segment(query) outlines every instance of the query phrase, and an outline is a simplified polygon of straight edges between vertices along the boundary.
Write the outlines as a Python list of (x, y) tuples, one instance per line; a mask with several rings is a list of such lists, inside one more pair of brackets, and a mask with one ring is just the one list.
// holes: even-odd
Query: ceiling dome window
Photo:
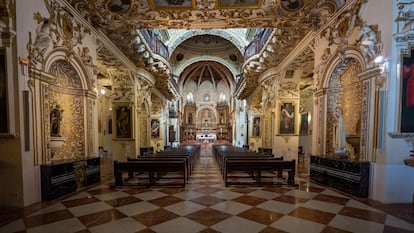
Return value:
[(187, 101), (189, 102), (193, 102), (193, 94), (190, 92), (191, 93), (187, 94)]
[(207, 94), (206, 93), (203, 97), (203, 101), (206, 102), (210, 101), (210, 96)]
[(220, 102), (225, 102), (226, 100), (226, 95), (222, 93), (220, 95)]

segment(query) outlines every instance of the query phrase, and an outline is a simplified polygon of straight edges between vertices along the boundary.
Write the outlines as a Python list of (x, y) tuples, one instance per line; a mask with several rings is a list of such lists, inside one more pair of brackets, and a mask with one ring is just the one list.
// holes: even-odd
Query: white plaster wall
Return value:
[[(383, 54), (386, 59), (389, 59), (389, 73), (386, 73), (387, 80), (385, 89), (388, 91), (387, 100), (387, 108), (385, 112), (386, 125), (385, 136), (385, 145), (384, 150), (377, 150), (377, 156), (376, 163), (372, 165), (371, 188), (370, 196), (374, 199), (386, 203), (403, 203), (412, 202), (412, 196), (414, 192), (414, 182), (409, 181), (407, 177), (414, 177), (414, 169), (404, 165), (403, 160), (407, 158), (410, 150), (408, 143), (401, 139), (393, 139), (388, 136), (388, 132), (397, 132), (397, 120), (399, 116), (398, 104), (400, 101), (400, 89), (399, 64), (400, 54), (392, 35), (395, 28), (393, 28), (393, 22), (396, 15), (396, 6), (394, 6), (394, 1), (380, 0), (378, 1), (369, 1), (362, 17), (370, 24), (378, 24), (381, 31), (382, 39), (384, 45)], [(394, 9), (393, 11), (387, 9)]]
[[(16, 30), (18, 33), (16, 37), (17, 43), (17, 57), (23, 58), (27, 58), (28, 54), (26, 47), (26, 45), (29, 41), (29, 32), (32, 32), (32, 39), (34, 42), (35, 36), (35, 30), (38, 26), (36, 21), (32, 18), (35, 12), (40, 12), (41, 15), (45, 17), (49, 17), (49, 14), (42, 0), (41, 2), (34, 0), (29, 0), (27, 1), (16, 1)], [(40, 166), (35, 165), (33, 146), (29, 152), (24, 152), (24, 145), (23, 140), (24, 130), (22, 125), (20, 130), (21, 141), (22, 159), (21, 171), (22, 175), (22, 189), (23, 201), (17, 206), (27, 206), (41, 201)], [(16, 80), (19, 80), (19, 110), (20, 114), (19, 121), (22, 124), (24, 122), (22, 104), (22, 90), (28, 90), (26, 80), (21, 71), (20, 67), (16, 70), (18, 71)]]

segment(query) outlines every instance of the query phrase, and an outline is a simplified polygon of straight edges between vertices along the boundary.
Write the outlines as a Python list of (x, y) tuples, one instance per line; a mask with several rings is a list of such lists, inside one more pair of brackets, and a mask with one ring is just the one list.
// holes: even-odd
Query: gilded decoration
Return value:
[[(49, 72), (54, 78), (49, 80), (48, 91), (44, 90), (45, 110), (47, 109), (47, 116), (45, 116), (44, 123), (49, 133), (46, 135), (52, 135), (54, 144), (56, 141), (56, 137), (61, 138), (60, 143), (57, 148), (52, 149), (49, 159), (53, 160), (60, 159), (80, 158), (85, 156), (85, 146), (84, 123), (84, 95), (79, 75), (77, 73), (71, 64), (63, 60), (58, 60), (51, 65)], [(52, 115), (50, 115), (58, 110), (59, 110), (59, 122), (51, 122)], [(60, 128), (56, 132), (56, 125)]]
[(62, 136), (66, 138), (64, 145), (55, 151), (51, 158), (53, 160), (60, 159), (64, 159), (81, 158), (85, 156), (85, 150), (84, 127), (84, 115), (83, 96), (74, 96), (62, 94), (50, 90), (50, 102), (49, 109), (52, 109), (56, 107), (56, 105), (60, 105), (60, 108), (64, 110), (64, 113), (62, 117), (61, 127), (60, 131)]
[(336, 66), (337, 67), (329, 79), (327, 94), (327, 121), (326, 126), (326, 153), (330, 154), (334, 153), (334, 147), (335, 149), (334, 141), (336, 138), (334, 131), (335, 127), (338, 123), (335, 114), (338, 108), (342, 112), (345, 131), (348, 136), (354, 136), (361, 137), (362, 98), (362, 88), (358, 76), (361, 70), (359, 63), (355, 60), (351, 59), (346, 59)]
[(48, 9), (51, 14), (49, 17), (42, 16), (39, 12), (34, 13), (34, 18), (38, 24), (37, 28), (35, 30), (35, 38), (33, 43), (32, 37), (32, 33), (29, 34), (29, 41), (27, 45), (27, 49), (29, 53), (29, 59), (33, 59), (39, 62), (43, 62), (45, 57), (54, 49), (57, 47), (65, 46), (69, 52), (67, 56), (71, 56), (71, 53), (74, 53), (73, 48), (81, 43), (86, 33), (90, 34), (90, 31), (74, 20), (73, 16), (68, 13), (57, 1), (49, 1), (47, 5)]
[(51, 66), (49, 70), (49, 73), (54, 76), (54, 78), (51, 83), (52, 85), (61, 87), (77, 89), (82, 89), (82, 85), (79, 77), (76, 70), (75, 70), (71, 64), (65, 61), (61, 60), (54, 62)]
[[(194, 9), (185, 10), (173, 4), (180, 4), (184, 1), (175, 1), (160, 3), (164, 4), (165, 8), (152, 7), (148, 1), (144, 0), (134, 1), (127, 10), (119, 10), (123, 13), (114, 13), (101, 1), (73, 0), (68, 2), (77, 13), (87, 20), (92, 26), (100, 29), (133, 63), (143, 67), (153, 74), (156, 80), (155, 87), (161, 91), (168, 99), (175, 98), (174, 89), (168, 81), (171, 68), (161, 59), (157, 60), (142, 43), (143, 37), (137, 29), (149, 28), (162, 29), (203, 29), (226, 28), (276, 28), (274, 35), (270, 36), (266, 46), (270, 50), (262, 50), (257, 58), (252, 58), (243, 69), (244, 83), (236, 95), (238, 99), (243, 99), (250, 95), (257, 83), (257, 78), (262, 71), (279, 63), (286, 57), (303, 37), (312, 30), (318, 31), (338, 9), (336, 2), (330, 0), (321, 2), (316, 0), (298, 1), (297, 5), (289, 1), (259, 0), (251, 4), (252, 0), (232, 3), (232, 7), (225, 8), (221, 7), (213, 0), (197, 0)], [(355, 0), (345, 6), (347, 7), (359, 5), (359, 1)], [(248, 7), (251, 5), (259, 6), (255, 8)], [(158, 1), (153, 1), (156, 6)], [(340, 3), (339, 7), (344, 6)]]

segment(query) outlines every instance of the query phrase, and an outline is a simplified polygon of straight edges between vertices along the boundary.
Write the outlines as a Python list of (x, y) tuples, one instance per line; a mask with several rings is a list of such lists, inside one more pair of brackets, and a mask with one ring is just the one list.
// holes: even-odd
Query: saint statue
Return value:
[(61, 137), (60, 132), (60, 128), (64, 110), (62, 109), (60, 109), (60, 105), (56, 105), (56, 107), (52, 110), (50, 115), (51, 131), (51, 136), (60, 137)]
[(334, 126), (334, 149), (336, 154), (341, 155), (345, 155), (346, 151), (346, 135), (342, 111), (338, 106), (335, 110), (335, 117), (337, 121), (337, 122)]

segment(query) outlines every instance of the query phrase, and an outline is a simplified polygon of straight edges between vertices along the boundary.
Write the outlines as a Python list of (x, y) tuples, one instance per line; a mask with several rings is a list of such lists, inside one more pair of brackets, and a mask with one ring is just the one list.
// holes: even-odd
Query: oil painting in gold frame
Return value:
[(190, 10), (195, 9), (196, 4), (196, 0), (151, 0), (149, 1), (151, 9), (156, 10)]
[(262, 1), (263, 0), (216, 0), (216, 6), (219, 8), (244, 8), (242, 9), (249, 8), (256, 9), (261, 7)]

